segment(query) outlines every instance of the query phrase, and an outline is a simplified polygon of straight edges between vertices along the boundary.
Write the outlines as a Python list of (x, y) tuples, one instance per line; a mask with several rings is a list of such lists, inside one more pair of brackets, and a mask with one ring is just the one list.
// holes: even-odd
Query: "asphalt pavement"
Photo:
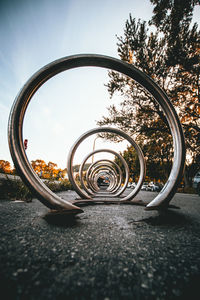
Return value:
[[(123, 204), (92, 204), (88, 206), (82, 206), (84, 213), (70, 218), (65, 215), (53, 213), (36, 199), (29, 203), (0, 200), (0, 292), (3, 299), (23, 300), (70, 299), (97, 299), (102, 300), (132, 299), (141, 300), (150, 299), (154, 300), (163, 299), (187, 299), (192, 300), (200, 298), (200, 197), (196, 195), (176, 194), (172, 202), (174, 207), (165, 212), (145, 211), (143, 206)], [(154, 197), (155, 193), (141, 191), (137, 198), (147, 202)], [(69, 191), (60, 193), (62, 197), (69, 200), (76, 197), (74, 192)]]

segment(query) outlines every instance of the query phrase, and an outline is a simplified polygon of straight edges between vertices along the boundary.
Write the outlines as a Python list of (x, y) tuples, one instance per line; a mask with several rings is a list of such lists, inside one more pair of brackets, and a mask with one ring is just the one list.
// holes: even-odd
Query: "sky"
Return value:
[[(27, 80), (37, 71), (45, 65), (55, 60), (68, 55), (89, 53), (106, 55), (117, 58), (117, 36), (123, 35), (123, 29), (130, 13), (137, 19), (147, 20), (151, 19), (153, 7), (148, 0), (55, 0), (0, 0), (0, 159), (8, 160), (13, 166), (7, 140), (7, 126), (10, 110), (16, 96)], [(28, 139), (28, 148), (26, 152), (29, 160), (42, 159), (46, 162), (52, 161), (62, 168), (66, 167), (67, 158), (69, 150), (78, 137), (88, 130), (97, 127), (97, 121), (106, 114), (107, 108), (115, 99), (111, 101), (105, 85), (108, 81), (108, 70), (99, 68), (89, 68), (85, 67), (64, 72), (55, 76), (42, 86), (33, 97), (28, 107), (25, 117), (23, 129), (23, 137)], [(93, 136), (81, 146), (75, 158), (75, 163), (80, 163), (86, 154), (93, 150), (95, 136)], [(99, 138), (95, 142), (95, 147), (103, 147)], [(198, 20), (200, 13), (198, 9), (193, 18)], [(115, 149), (120, 150), (127, 145), (116, 145)], [(110, 148), (105, 142), (103, 148)]]

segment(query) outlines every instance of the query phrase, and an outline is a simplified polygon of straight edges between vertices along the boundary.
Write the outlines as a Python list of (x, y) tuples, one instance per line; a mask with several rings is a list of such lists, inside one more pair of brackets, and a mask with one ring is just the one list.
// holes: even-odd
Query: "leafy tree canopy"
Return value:
[(11, 166), (10, 162), (4, 160), (0, 160), (0, 173), (7, 173), (7, 174), (11, 173), (12, 169), (11, 171)]
[[(196, 165), (200, 156), (200, 42), (200, 35), (197, 24), (191, 24), (193, 8), (195, 4), (199, 4), (199, 1), (173, 1), (151, 0), (154, 5), (154, 15), (151, 21), (157, 28), (151, 31), (146, 21), (137, 20), (130, 15), (128, 20), (126, 21), (123, 36), (117, 36), (117, 42), (118, 52), (120, 59), (132, 64), (153, 78), (158, 84), (168, 95), (177, 111), (184, 129), (189, 160), (188, 165), (192, 163)], [(173, 156), (172, 149), (172, 142), (165, 116), (161, 108), (151, 95), (138, 84), (129, 78), (117, 72), (111, 71), (109, 73), (110, 80), (107, 85), (111, 98), (116, 94), (121, 96), (122, 100), (118, 106), (114, 104), (109, 107), (108, 112), (108, 116), (104, 116), (98, 123), (100, 125), (115, 125), (135, 137), (151, 160), (157, 165), (159, 156), (163, 164), (171, 161)]]
[(59, 168), (57, 168), (57, 164), (56, 164), (52, 162), (48, 162), (48, 164), (46, 164), (44, 160), (38, 159), (36, 160), (32, 160), (31, 163), (32, 167), (37, 174), (41, 177), (47, 179), (55, 179), (64, 178), (65, 174), (65, 170), (63, 170)]

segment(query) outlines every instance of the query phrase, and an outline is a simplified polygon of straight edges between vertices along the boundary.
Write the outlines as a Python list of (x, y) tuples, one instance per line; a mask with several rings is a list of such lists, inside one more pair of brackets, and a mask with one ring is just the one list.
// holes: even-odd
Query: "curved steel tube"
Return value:
[[(90, 184), (92, 189), (93, 189), (94, 193), (101, 193), (101, 191), (97, 184), (97, 180), (102, 176), (106, 176), (105, 175), (110, 178), (110, 182), (109, 186), (110, 188), (110, 184), (112, 188), (114, 181), (111, 179), (114, 177), (116, 177), (114, 171), (114, 169), (110, 169), (110, 167), (105, 167), (105, 168), (98, 166), (91, 172), (91, 173), (87, 179), (88, 184)], [(110, 191), (108, 187), (106, 190), (110, 193)]]
[[(106, 164), (105, 166), (103, 163), (102, 168), (104, 167), (105, 168), (105, 172), (103, 173), (107, 174), (108, 177), (110, 177), (110, 183), (107, 189), (106, 190), (106, 191), (110, 191), (108, 192), (114, 194), (116, 190), (118, 190), (120, 188), (122, 179), (122, 173), (121, 176), (117, 173), (115, 168), (110, 165)], [(111, 176), (110, 172), (109, 174), (109, 170), (111, 172), (113, 176)], [(100, 175), (101, 174), (101, 170), (99, 170)], [(118, 172), (120, 169), (119, 167)]]
[(81, 198), (90, 199), (92, 198), (90, 197), (77, 186), (73, 176), (73, 161), (75, 153), (78, 147), (81, 143), (84, 140), (88, 137), (96, 133), (103, 132), (107, 132), (116, 134), (124, 138), (125, 139), (133, 146), (137, 153), (140, 165), (140, 173), (138, 182), (135, 188), (130, 194), (125, 197), (120, 201), (128, 201), (132, 199), (136, 196), (140, 189), (142, 185), (143, 180), (145, 176), (146, 171), (146, 167), (144, 157), (142, 152), (140, 148), (137, 144), (129, 135), (122, 131), (118, 129), (109, 127), (97, 127), (99, 128), (92, 129), (81, 135), (70, 149), (68, 156), (67, 166), (69, 179), (74, 188)]
[[(107, 169), (107, 176), (110, 177), (110, 183), (107, 189), (105, 190), (108, 191), (110, 193), (114, 194), (116, 191), (120, 189), (122, 181), (122, 173), (121, 176), (117, 174), (116, 169), (111, 166), (107, 165), (103, 166), (105, 167), (105, 174)], [(111, 175), (109, 172), (109, 171), (112, 173)], [(100, 173), (100, 170), (99, 171)], [(112, 175), (114, 176), (111, 176)]]
[[(120, 189), (120, 187), (122, 179), (122, 172), (118, 165), (113, 161), (111, 161), (107, 159), (101, 159), (97, 161), (90, 165), (86, 173), (86, 182), (88, 178), (89, 180), (89, 175), (92, 168), (99, 164), (101, 162), (109, 162), (113, 164), (117, 169), (119, 173), (119, 177), (120, 179), (118, 185)], [(82, 188), (86, 189), (85, 188), (85, 185), (83, 183), (82, 174), (80, 174), (81, 173), (83, 172), (79, 172), (80, 180), (81, 182)]]
[[(99, 178), (99, 177), (104, 176), (109, 177), (109, 187), (105, 190), (110, 192), (113, 187), (114, 183), (113, 176), (111, 176), (115, 174), (111, 174), (110, 175), (109, 170), (106, 169), (98, 172), (97, 170), (97, 175), (95, 172), (94, 176), (95, 175), (93, 180), (94, 180), (97, 185), (97, 182)], [(100, 191), (100, 187), (98, 190), (99, 191), (98, 194), (98, 195), (103, 193)]]
[(95, 66), (110, 69), (121, 73), (128, 76), (143, 86), (152, 95), (163, 110), (169, 125), (173, 139), (174, 151), (173, 165), (167, 182), (162, 190), (155, 199), (148, 204), (146, 209), (157, 209), (161, 207), (167, 207), (169, 202), (173, 197), (181, 180), (184, 168), (185, 158), (185, 145), (183, 132), (180, 121), (174, 108), (164, 91), (148, 76), (130, 64), (114, 58), (101, 55), (91, 54), (69, 56), (59, 59), (43, 67), (30, 78), (23, 87), (17, 96), (12, 107), (10, 114), (8, 126), (8, 137), (10, 152), (16, 169), (24, 182), (36, 195), (42, 203), (51, 208), (57, 208), (81, 211), (79, 208), (62, 199), (50, 191), (37, 176), (33, 170), (28, 160), (23, 147), (23, 142), (22, 129), (24, 117), (27, 107), (32, 97), (41, 86), (49, 79), (61, 72), (71, 69), (86, 66)]
[[(106, 152), (113, 154), (119, 158), (122, 162), (124, 166), (125, 170), (126, 177), (124, 185), (120, 192), (119, 194), (118, 192), (118, 196), (122, 194), (126, 188), (129, 178), (129, 169), (127, 164), (124, 158), (116, 152), (110, 149), (99, 149), (89, 153), (84, 159), (80, 167), (79, 174), (81, 174), (80, 179), (82, 176), (82, 174), (84, 166), (87, 160), (93, 155), (97, 153)], [(73, 174), (73, 169), (72, 171), (73, 161), (73, 157), (75, 153), (74, 149), (76, 148), (76, 145), (80, 144), (80, 139), (82, 142), (82, 138), (80, 138), (74, 145), (74, 147), (72, 147), (72, 151), (70, 152), (68, 162), (68, 167), (69, 165), (69, 160), (71, 168), (68, 169), (68, 174), (70, 181), (73, 186), (75, 190), (79, 195), (79, 196), (83, 198), (88, 197), (85, 199), (90, 199), (90, 198), (86, 193), (82, 191), (76, 183)], [(93, 130), (90, 131), (90, 135), (91, 134), (98, 129), (98, 130), (98, 132), (102, 130), (102, 127), (101, 129), (97, 128), (97, 129)], [(83, 136), (85, 137), (87, 136), (89, 132), (88, 132)], [(84, 186), (84, 182), (82, 182), (83, 184)]]
[[(92, 173), (88, 175), (88, 177), (86, 173), (86, 178), (87, 182), (93, 186), (94, 190), (94, 192), (98, 192), (99, 188), (98, 189), (94, 187), (97, 185), (97, 180), (100, 176), (98, 176), (99, 174), (102, 176), (103, 173), (110, 177), (110, 181), (111, 181), (108, 188), (105, 190), (113, 194), (113, 191), (118, 183), (117, 181), (118, 179), (117, 173), (115, 169), (111, 166), (103, 164), (102, 165), (98, 165), (90, 172)], [(112, 180), (114, 178), (117, 180)], [(94, 186), (93, 184), (94, 182)], [(112, 175), (114, 176), (111, 176)]]

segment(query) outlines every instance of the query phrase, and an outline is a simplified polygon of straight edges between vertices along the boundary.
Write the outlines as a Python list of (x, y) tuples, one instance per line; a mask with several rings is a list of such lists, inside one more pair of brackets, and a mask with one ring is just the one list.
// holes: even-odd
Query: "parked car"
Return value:
[(131, 187), (133, 190), (136, 186), (136, 183), (134, 181), (131, 185)]
[(129, 182), (127, 186), (127, 188), (132, 188), (133, 190), (136, 186), (136, 183), (134, 182)]
[(161, 184), (157, 183), (154, 183), (150, 186), (151, 190), (151, 191), (158, 192), (160, 192), (163, 186)]
[(147, 191), (149, 188), (149, 183), (148, 182), (144, 182), (141, 188), (141, 190), (143, 190)]
[(194, 187), (199, 195), (200, 195), (200, 171), (198, 171), (194, 177), (193, 180), (193, 189)]

